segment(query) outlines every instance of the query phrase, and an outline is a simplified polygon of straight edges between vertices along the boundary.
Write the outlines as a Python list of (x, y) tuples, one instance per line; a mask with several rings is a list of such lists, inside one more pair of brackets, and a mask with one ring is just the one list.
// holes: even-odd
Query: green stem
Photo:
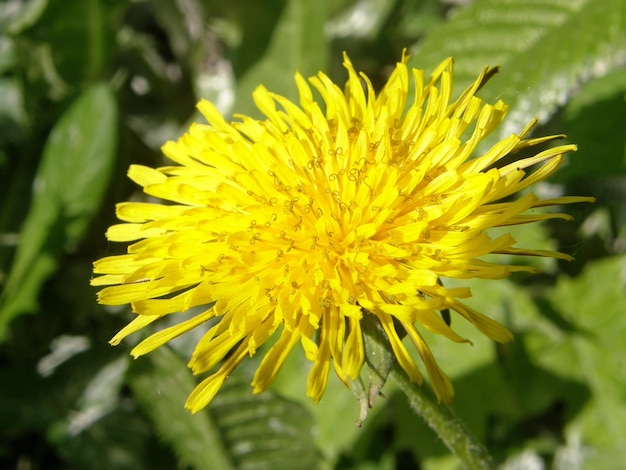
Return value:
[(464, 424), (453, 412), (448, 406), (438, 404), (426, 388), (412, 383), (402, 368), (396, 363), (391, 370), (390, 375), (407, 397), (411, 408), (424, 419), (427, 423), (436, 433), (452, 453), (456, 455), (463, 463), (467, 470), (478, 470), (493, 469), (494, 465), (491, 457), (486, 450), (470, 433)]

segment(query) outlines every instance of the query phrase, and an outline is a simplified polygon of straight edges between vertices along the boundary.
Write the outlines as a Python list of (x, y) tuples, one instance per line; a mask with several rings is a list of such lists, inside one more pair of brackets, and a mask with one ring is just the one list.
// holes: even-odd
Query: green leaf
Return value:
[(228, 453), (215, 421), (208, 413), (202, 412), (192, 415), (184, 409), (183, 405), (194, 386), (194, 382), (185, 364), (169, 348), (163, 347), (158, 349), (145, 359), (141, 359), (131, 370), (128, 379), (137, 401), (154, 424), (160, 437), (171, 446), (182, 462), (196, 469), (206, 468), (207, 462), (211, 462), (214, 467), (226, 470), (234, 468), (232, 458)]
[[(583, 395), (584, 391), (579, 381), (545, 367), (538, 366), (529, 351), (529, 339), (533, 334), (556, 331), (556, 324), (567, 326), (567, 322), (558, 323), (559, 317), (548, 316), (535, 301), (530, 289), (507, 280), (444, 280), (446, 287), (471, 287), (473, 297), (464, 302), (471, 307), (503, 324), (514, 332), (514, 341), (504, 345), (499, 345), (481, 334), (471, 325), (458, 315), (452, 315), (452, 327), (459, 335), (472, 341), (472, 345), (452, 343), (446, 338), (424, 330), (423, 335), (442, 369), (449, 375), (456, 390), (456, 397), (452, 407), (480, 439), (499, 443), (498, 448), (504, 448), (515, 433), (515, 427), (528, 417), (544, 414), (566, 393)], [(494, 416), (498, 416), (497, 435), (494, 430)], [(485, 400), (485, 396), (498, 397), (491, 400)]]
[(282, 468), (296, 468), (311, 469), (320, 468), (322, 462), (321, 455), (317, 449), (312, 415), (308, 411), (302, 404), (285, 399), (269, 391), (265, 391), (257, 395), (251, 394), (251, 388), (247, 382), (233, 375), (225, 383), (211, 404), (208, 411), (214, 415), (237, 469)]
[(21, 313), (33, 313), (37, 307), (37, 295), (42, 284), (55, 270), (59, 259), (66, 250), (72, 250), (80, 240), (88, 224), (99, 207), (110, 177), (117, 145), (117, 113), (115, 99), (110, 89), (105, 85), (99, 84), (87, 89), (72, 105), (54, 127), (44, 149), (43, 157), (35, 180), (31, 206), (21, 230), (20, 241), (0, 302), (0, 339), (4, 334), (9, 321)]
[(210, 467), (222, 469), (285, 468), (318, 468), (319, 456), (313, 442), (311, 416), (301, 405), (280, 398), (268, 391), (254, 396), (249, 385), (235, 375), (230, 376), (208, 408), (193, 415), (184, 410), (183, 405), (195, 383), (184, 363), (168, 348), (160, 348), (141, 360), (144, 364), (132, 370), (129, 379), (135, 397), (154, 423), (161, 438), (170, 444), (183, 463), (199, 469), (207, 468), (207, 462), (211, 463)]
[[(591, 263), (577, 279), (562, 277), (549, 298), (553, 307), (567, 321), (576, 327), (575, 332), (553, 331), (549, 334), (536, 335), (531, 343), (534, 360), (543, 366), (557, 372), (562, 375), (583, 382), (590, 388), (591, 398), (578, 415), (573, 416), (567, 427), (567, 434), (578, 439), (596, 455), (624, 455), (623, 444), (626, 440), (626, 421), (624, 417), (624, 398), (626, 394), (626, 370), (623, 362), (626, 355), (626, 343), (624, 339), (626, 332), (626, 256), (622, 255)], [(603, 468), (594, 466), (588, 468)]]
[(501, 73), (480, 92), (488, 101), (501, 99), (511, 105), (507, 120), (498, 133), (500, 137), (518, 131), (534, 118), (547, 119), (583, 82), (619, 66), (623, 60), (623, 51), (626, 44), (626, 0), (620, 0), (557, 0), (549, 2), (534, 0), (478, 0), (462, 10), (411, 51), (415, 54), (412, 63), (429, 72), (445, 57), (454, 55), (456, 91), (472, 82), (485, 65), (502, 65)]
[[(67, 84), (75, 86), (81, 86), (88, 81), (93, 81), (101, 79), (108, 56), (114, 40), (114, 35), (108, 31), (114, 10), (112, 0), (106, 2), (102, 0), (48, 0), (48, 5), (28, 34), (32, 37), (51, 53), (54, 69)], [(43, 69), (50, 68), (52, 64), (41, 65)], [(27, 43), (27, 47), (34, 47)]]
[(568, 164), (553, 177), (553, 181), (566, 182), (575, 182), (587, 177), (626, 175), (626, 102), (624, 98), (626, 94), (626, 69), (619, 69), (587, 84), (568, 104), (563, 115), (565, 131), (570, 139), (578, 145), (579, 152), (568, 159)]
[[(327, 5), (327, 1), (313, 2), (306, 0), (287, 0), (283, 2), (275, 1), (261, 4), (253, 1), (244, 4), (256, 4), (256, 8), (250, 5), (250, 9), (241, 10), (244, 23), (241, 28), (251, 37), (245, 38), (238, 52), (240, 62), (251, 63), (238, 77), (236, 101), (233, 108), (236, 113), (257, 116), (259, 112), (254, 105), (251, 96), (252, 92), (258, 85), (263, 84), (271, 91), (278, 93), (292, 100), (296, 100), (297, 96), (294, 75), (296, 70), (306, 77), (325, 69), (328, 44), (324, 36), (324, 27)], [(269, 26), (273, 29), (265, 30), (259, 27), (259, 21), (268, 17), (277, 23)]]

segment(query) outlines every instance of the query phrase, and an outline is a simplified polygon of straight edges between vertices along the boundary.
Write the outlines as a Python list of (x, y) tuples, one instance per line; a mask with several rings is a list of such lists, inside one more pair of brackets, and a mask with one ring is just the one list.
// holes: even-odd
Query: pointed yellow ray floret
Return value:
[[(375, 316), (387, 335), (392, 353), (413, 382), (422, 383), (422, 374), (413, 357), (418, 357), (440, 401), (450, 401), (454, 394), (451, 382), (440, 368), (420, 331), (426, 329), (456, 342), (468, 342), (440, 317), (439, 311), (450, 310), (474, 325), (478, 331), (500, 343), (513, 338), (506, 328), (461, 302), (470, 295), (469, 288), (444, 288), (447, 278), (499, 279), (530, 267), (502, 265), (480, 259), (494, 253), (567, 258), (565, 254), (517, 246), (511, 235), (490, 236), (490, 228), (569, 217), (560, 213), (536, 214), (531, 209), (592, 200), (584, 197), (563, 197), (542, 200), (530, 193), (514, 196), (553, 173), (563, 162), (562, 153), (577, 150), (573, 145), (556, 146), (528, 156), (532, 147), (564, 137), (559, 135), (528, 138), (536, 119), (515, 135), (508, 136), (481, 155), (473, 156), (479, 143), (503, 121), (507, 106), (501, 101), (489, 105), (474, 95), (497, 70), (487, 66), (457, 100), (452, 100), (452, 59), (445, 59), (427, 80), (421, 70), (409, 69), (405, 53), (378, 94), (367, 76), (357, 73), (346, 54), (343, 61), (349, 77), (343, 89), (322, 72), (308, 80), (296, 73), (299, 105), (260, 86), (252, 95), (265, 120), (241, 116), (229, 124), (211, 103), (203, 100), (197, 106), (209, 124), (195, 124), (176, 142), (167, 142), (162, 150), (174, 165), (155, 169), (133, 164), (128, 174), (147, 194), (169, 203), (133, 202), (118, 204), (117, 215), (123, 223), (112, 226), (106, 234), (111, 241), (132, 242), (125, 255), (105, 257), (94, 264), (93, 285), (104, 286), (97, 299), (106, 305), (130, 304), (138, 317), (111, 339), (113, 345), (163, 317), (185, 311), (191, 314), (146, 338), (131, 351), (134, 356), (145, 354), (190, 330), (212, 324), (198, 342), (188, 364), (194, 373), (210, 373), (191, 394), (186, 405), (193, 413), (208, 405), (232, 370), (271, 339), (273, 344), (265, 353), (252, 382), (254, 393), (263, 391), (273, 382), (290, 352), (300, 344), (312, 365), (307, 384), (307, 395), (317, 402), (323, 396), (331, 366), (346, 385), (359, 375), (365, 355), (361, 323), (365, 315)], [(516, 160), (511, 154), (524, 149), (526, 157)], [(415, 88), (414, 98), (407, 102), (411, 85)]]

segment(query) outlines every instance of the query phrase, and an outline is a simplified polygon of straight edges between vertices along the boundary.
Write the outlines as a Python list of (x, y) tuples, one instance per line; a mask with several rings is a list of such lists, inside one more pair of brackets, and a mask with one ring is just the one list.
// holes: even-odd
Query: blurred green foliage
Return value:
[(537, 189), (548, 194), (595, 195), (598, 203), (567, 208), (577, 217), (574, 223), (555, 222), (515, 232), (522, 245), (556, 248), (576, 256), (575, 262), (541, 261), (542, 274), (494, 282), (472, 282), (473, 306), (506, 324), (516, 335), (515, 343), (498, 347), (454, 319), (455, 326), (475, 343), (473, 349), (427, 335), (433, 350), (457, 389), (456, 412), (491, 450), (502, 468), (617, 469), (626, 461), (626, 341), (626, 101), (626, 0), (337, 0), (232, 0), (3, 0), (0, 9), (0, 467), (20, 469), (323, 468), (350, 469), (445, 469), (459, 466), (391, 384), (362, 428), (355, 428), (359, 406), (342, 384), (332, 380), (320, 405), (305, 400), (305, 360), (291, 356), (272, 391), (254, 396), (247, 385), (254, 361), (234, 375), (209, 408), (191, 417), (182, 406), (194, 382), (182, 360), (195, 339), (185, 338), (136, 362), (130, 361), (126, 345), (111, 349), (106, 342), (130, 318), (127, 309), (100, 308), (88, 283), (93, 259), (125, 250), (104, 240), (104, 230), (114, 222), (114, 202), (142, 197), (124, 175), (130, 163), (162, 165), (161, 144), (180, 135), (195, 116), (194, 103), (202, 97), (212, 100), (227, 117), (234, 113), (256, 114), (250, 92), (259, 84), (294, 99), (294, 71), (310, 76), (322, 69), (342, 82), (341, 51), (347, 51), (354, 63), (380, 85), (404, 47), (413, 55), (409, 65), (430, 70), (447, 55), (455, 56), (457, 89), (470, 82), (485, 65), (502, 65), (502, 71), (481, 93), (486, 100), (502, 99), (510, 104), (509, 118), (498, 137), (518, 130), (534, 116), (542, 119), (542, 132), (565, 133), (580, 149), (554, 178)]

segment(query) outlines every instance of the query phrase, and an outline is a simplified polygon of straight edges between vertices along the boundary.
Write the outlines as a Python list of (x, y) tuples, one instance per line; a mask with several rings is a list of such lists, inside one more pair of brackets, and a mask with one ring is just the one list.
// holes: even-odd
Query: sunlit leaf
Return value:
[(250, 384), (232, 375), (226, 382), (208, 409), (214, 416), (237, 469), (282, 468), (320, 468), (322, 461), (315, 437), (316, 426), (311, 415), (305, 407), (299, 403), (282, 398), (271, 392), (266, 392), (256, 395), (251, 394)]
[[(580, 277), (573, 279), (562, 277), (550, 298), (552, 307), (566, 320), (576, 327), (577, 331), (535, 336), (532, 345), (532, 353), (535, 361), (563, 375), (583, 382), (590, 388), (591, 397), (579, 415), (573, 417), (567, 428), (568, 434), (582, 440), (582, 444), (589, 449), (589, 456), (614, 455), (623, 455), (623, 444), (626, 440), (626, 417), (622, 400), (626, 394), (626, 370), (623, 366), (623, 360), (626, 355), (626, 315), (626, 257), (619, 257), (590, 263)], [(588, 468), (603, 468), (593, 466)]]
[(518, 131), (535, 116), (545, 121), (558, 106), (562, 106), (582, 82), (601, 75), (623, 63), (623, 51), (626, 44), (626, 0), (575, 0), (535, 1), (519, 0), (478, 0), (463, 9), (411, 51), (414, 55), (411, 64), (430, 70), (446, 56), (454, 56), (456, 89), (467, 86), (485, 65), (502, 65), (501, 73), (483, 90), (482, 95), (489, 100), (502, 99), (510, 105), (507, 121), (497, 134), (506, 135)]

